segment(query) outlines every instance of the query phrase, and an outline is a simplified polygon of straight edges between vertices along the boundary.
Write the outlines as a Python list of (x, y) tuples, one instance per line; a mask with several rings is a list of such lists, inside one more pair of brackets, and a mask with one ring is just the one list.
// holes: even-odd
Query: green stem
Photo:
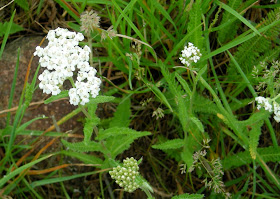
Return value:
[(88, 37), (88, 41), (89, 47), (91, 51), (90, 52), (90, 59), (89, 62), (90, 60), (90, 65), (93, 66), (93, 57), (92, 53), (93, 51), (92, 44), (92, 40), (90, 36), (90, 34), (86, 37)]
[(79, 105), (79, 109), (80, 107), (83, 113), (84, 113), (87, 118), (91, 119), (92, 117), (91, 116), (86, 110), (84, 106), (79, 104), (78, 107)]
[(192, 114), (192, 107), (194, 100), (194, 96), (196, 91), (197, 81), (196, 82), (194, 74), (192, 70), (190, 70), (190, 73), (192, 78), (194, 82), (192, 93), (192, 95), (190, 97), (190, 105), (189, 112), (191, 116)]

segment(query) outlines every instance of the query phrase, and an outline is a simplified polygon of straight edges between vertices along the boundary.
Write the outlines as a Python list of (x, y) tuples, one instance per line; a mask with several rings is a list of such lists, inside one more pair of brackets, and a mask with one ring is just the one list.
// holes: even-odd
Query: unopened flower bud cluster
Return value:
[(131, 158), (127, 158), (122, 162), (124, 163), (123, 166), (118, 166), (112, 169), (114, 170), (109, 172), (109, 173), (114, 180), (115, 178), (116, 183), (126, 191), (128, 192), (132, 192), (136, 190), (139, 186), (135, 181), (136, 176), (140, 175), (139, 174), (139, 167), (136, 160), (132, 157)]
[(191, 43), (189, 42), (187, 46), (185, 46), (183, 50), (181, 52), (182, 54), (180, 58), (179, 58), (182, 64), (189, 66), (190, 66), (192, 62), (197, 63), (197, 62), (200, 58), (203, 55), (199, 52), (201, 51)]
[(100, 88), (101, 80), (95, 76), (97, 71), (89, 65), (88, 60), (89, 62), (90, 49), (87, 45), (82, 48), (77, 44), (84, 39), (83, 34), (79, 33), (72, 32), (66, 29), (58, 28), (54, 30), (50, 30), (46, 38), (50, 41), (44, 49), (37, 45), (34, 55), (40, 57), (39, 62), (43, 68), (47, 68), (39, 75), (38, 79), (41, 81), (39, 85), (40, 89), (42, 89), (44, 93), (49, 94), (56, 95), (61, 92), (60, 88), (65, 80), (73, 77), (77, 72), (77, 79), (75, 83), (74, 87), (69, 90), (70, 103), (74, 105), (78, 105), (79, 103), (83, 105), (88, 102), (90, 96), (94, 98), (98, 95)]
[(279, 123), (280, 121), (280, 105), (274, 100), (269, 98), (265, 98), (261, 96), (256, 97), (255, 99), (257, 102), (258, 103), (257, 108), (259, 111), (262, 107), (263, 108), (268, 111), (270, 112), (274, 112), (274, 117), (275, 121)]

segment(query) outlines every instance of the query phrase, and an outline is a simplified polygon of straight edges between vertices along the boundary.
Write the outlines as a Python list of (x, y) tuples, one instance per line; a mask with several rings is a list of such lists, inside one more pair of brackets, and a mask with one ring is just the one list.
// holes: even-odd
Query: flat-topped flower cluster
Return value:
[(197, 63), (197, 62), (200, 58), (203, 55), (200, 52), (200, 50), (190, 42), (189, 41), (188, 46), (183, 47), (185, 48), (181, 51), (182, 54), (180, 58), (179, 58), (182, 64), (189, 66), (190, 66), (192, 62)]
[(263, 108), (268, 111), (270, 112), (274, 112), (274, 117), (275, 121), (279, 123), (280, 121), (280, 105), (274, 100), (269, 98), (261, 97), (263, 96), (259, 96), (254, 99), (258, 102), (256, 103), (258, 103), (257, 108), (259, 111), (262, 107)]
[(69, 91), (70, 103), (74, 105), (78, 105), (79, 103), (83, 105), (90, 101), (89, 100), (90, 96), (94, 98), (98, 95), (100, 88), (101, 80), (95, 76), (97, 71), (90, 66), (89, 62), (90, 48), (86, 45), (82, 48), (77, 44), (84, 39), (83, 33), (78, 33), (72, 32), (67, 29), (59, 28), (54, 30), (50, 30), (46, 38), (50, 41), (44, 49), (37, 45), (34, 55), (40, 57), (39, 62), (42, 67), (46, 68), (41, 75), (37, 78), (41, 81), (39, 85), (40, 89), (42, 89), (44, 93), (49, 94), (56, 95), (61, 92), (60, 88), (63, 84), (63, 82), (67, 79), (73, 78), (74, 74), (77, 74), (77, 78), (73, 86)]

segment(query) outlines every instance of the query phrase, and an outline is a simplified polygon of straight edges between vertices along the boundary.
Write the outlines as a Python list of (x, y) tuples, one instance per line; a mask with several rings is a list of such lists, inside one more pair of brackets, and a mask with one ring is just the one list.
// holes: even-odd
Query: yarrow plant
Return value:
[[(90, 48), (86, 45), (82, 48), (77, 44), (84, 39), (83, 33), (70, 32), (68, 29), (58, 28), (54, 30), (50, 30), (46, 38), (49, 40), (48, 45), (44, 48), (37, 46), (34, 55), (40, 57), (39, 62), (43, 68), (47, 68), (37, 77), (40, 81), (39, 88), (43, 90), (44, 93), (49, 94), (56, 95), (61, 92), (61, 87), (66, 79), (69, 79), (73, 87), (69, 90), (70, 104), (77, 105), (79, 104), (84, 105), (89, 101), (90, 97), (95, 98), (99, 94), (101, 81), (99, 78), (95, 77), (97, 71), (89, 65)], [(77, 75), (77, 79), (74, 84), (73, 78), (76, 73)]]
[(183, 50), (181, 52), (182, 54), (180, 58), (179, 58), (182, 64), (189, 66), (191, 66), (191, 63), (197, 63), (197, 62), (200, 58), (203, 55), (199, 52), (201, 51), (196, 47), (190, 42), (189, 42), (187, 46), (185, 46)]

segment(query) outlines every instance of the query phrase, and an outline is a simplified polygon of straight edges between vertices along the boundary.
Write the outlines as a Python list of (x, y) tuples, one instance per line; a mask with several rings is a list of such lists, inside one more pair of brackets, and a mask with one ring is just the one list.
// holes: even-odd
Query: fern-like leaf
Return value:
[(110, 137), (116, 137), (124, 135), (132, 136), (136, 138), (149, 135), (152, 133), (145, 131), (138, 131), (125, 127), (113, 127), (105, 130), (101, 130), (96, 138), (98, 140), (102, 140), (106, 139)]
[(86, 154), (78, 152), (70, 151), (61, 151), (60, 153), (68, 156), (76, 158), (80, 160), (86, 164), (96, 164), (101, 165), (103, 162), (103, 160), (91, 154), (91, 155)]
[(187, 193), (185, 194), (184, 194), (172, 197), (172, 199), (200, 199), (204, 198), (204, 195), (202, 194), (191, 194), (191, 195)]
[[(202, 18), (201, 0), (197, 0), (193, 4), (189, 14), (189, 21), (187, 29), (188, 32), (193, 32), (191, 31), (196, 30), (190, 35), (190, 39), (189, 40), (197, 47), (201, 50), (203, 49), (204, 42), (202, 29)], [(200, 28), (197, 27), (201, 26)]]
[(63, 144), (71, 150), (79, 152), (83, 152), (96, 151), (103, 151), (103, 149), (100, 143), (92, 141), (91, 141), (87, 143), (83, 142), (71, 143), (67, 141), (62, 139), (63, 140), (61, 140)]
[[(241, 67), (244, 73), (246, 74), (250, 74), (253, 66), (258, 64), (256, 58), (260, 56), (260, 55), (269, 51), (269, 52), (273, 52), (272, 46), (272, 42), (271, 41), (275, 40), (280, 33), (280, 26), (279, 24), (263, 32), (265, 36), (256, 36), (253, 38), (245, 42), (238, 47), (238, 51), (236, 52), (234, 56), (236, 60)], [(267, 16), (260, 24), (261, 24), (260, 28), (264, 27), (278, 20), (279, 20), (279, 16), (280, 8), (278, 8), (273, 11), (270, 11)], [(236, 71), (233, 63), (231, 61), (230, 66), (228, 73), (233, 77), (237, 76), (236, 75)]]
[(123, 153), (123, 151), (127, 150), (134, 141), (135, 140), (140, 137), (147, 135), (148, 134), (142, 133), (144, 134), (138, 133), (140, 134), (134, 134), (124, 135), (114, 136), (107, 139), (106, 138), (105, 146), (108, 150), (110, 154), (110, 157), (113, 159), (118, 155), (122, 153)]
[(204, 133), (204, 129), (203, 125), (199, 119), (197, 117), (191, 116), (190, 119), (196, 126), (201, 133)]
[[(222, 164), (224, 169), (227, 170), (235, 168), (248, 164), (250, 164), (252, 161), (253, 160), (248, 150), (244, 152), (240, 152), (231, 156), (229, 156), (225, 158), (222, 160)], [(260, 148), (258, 148), (257, 151), (258, 153), (262, 158), (265, 162), (279, 162), (280, 160), (280, 147), (274, 147), (270, 146), (272, 147)]]
[(90, 103), (88, 106), (88, 115), (89, 113), (90, 117), (86, 118), (86, 121), (84, 127), (84, 140), (85, 144), (88, 144), (90, 142), (94, 127), (98, 125), (100, 123), (100, 119), (97, 117), (95, 113), (97, 108), (97, 104), (95, 103)]
[(187, 102), (186, 104), (186, 99), (183, 98), (184, 93), (183, 93), (181, 88), (178, 84), (175, 79), (175, 73), (171, 74), (169, 72), (164, 64), (160, 61), (159, 64), (162, 73), (165, 79), (168, 84), (169, 89), (172, 94), (177, 105), (176, 109), (178, 112), (178, 117), (181, 123), (184, 132), (187, 132), (187, 128), (188, 114), (187, 110), (188, 106)]
[(252, 128), (249, 132), (249, 150), (252, 158), (255, 159), (256, 159), (257, 151), (257, 147), (259, 143), (259, 139), (261, 134), (261, 128), (264, 122), (263, 121), (255, 123), (252, 127), (251, 125)]
[(217, 111), (218, 109), (216, 104), (211, 100), (202, 96), (203, 95), (196, 94), (194, 97), (194, 102), (195, 100), (194, 107), (194, 111), (200, 113), (214, 114), (215, 116), (218, 112)]
[(115, 99), (115, 97), (111, 96), (105, 96), (99, 95), (95, 98), (91, 98), (89, 104), (94, 103), (96, 104), (109, 102)]
[(177, 149), (183, 147), (184, 143), (184, 140), (182, 139), (172, 139), (174, 140), (169, 140), (163, 143), (157, 144), (152, 146), (152, 148), (157, 149), (163, 150), (172, 149)]

